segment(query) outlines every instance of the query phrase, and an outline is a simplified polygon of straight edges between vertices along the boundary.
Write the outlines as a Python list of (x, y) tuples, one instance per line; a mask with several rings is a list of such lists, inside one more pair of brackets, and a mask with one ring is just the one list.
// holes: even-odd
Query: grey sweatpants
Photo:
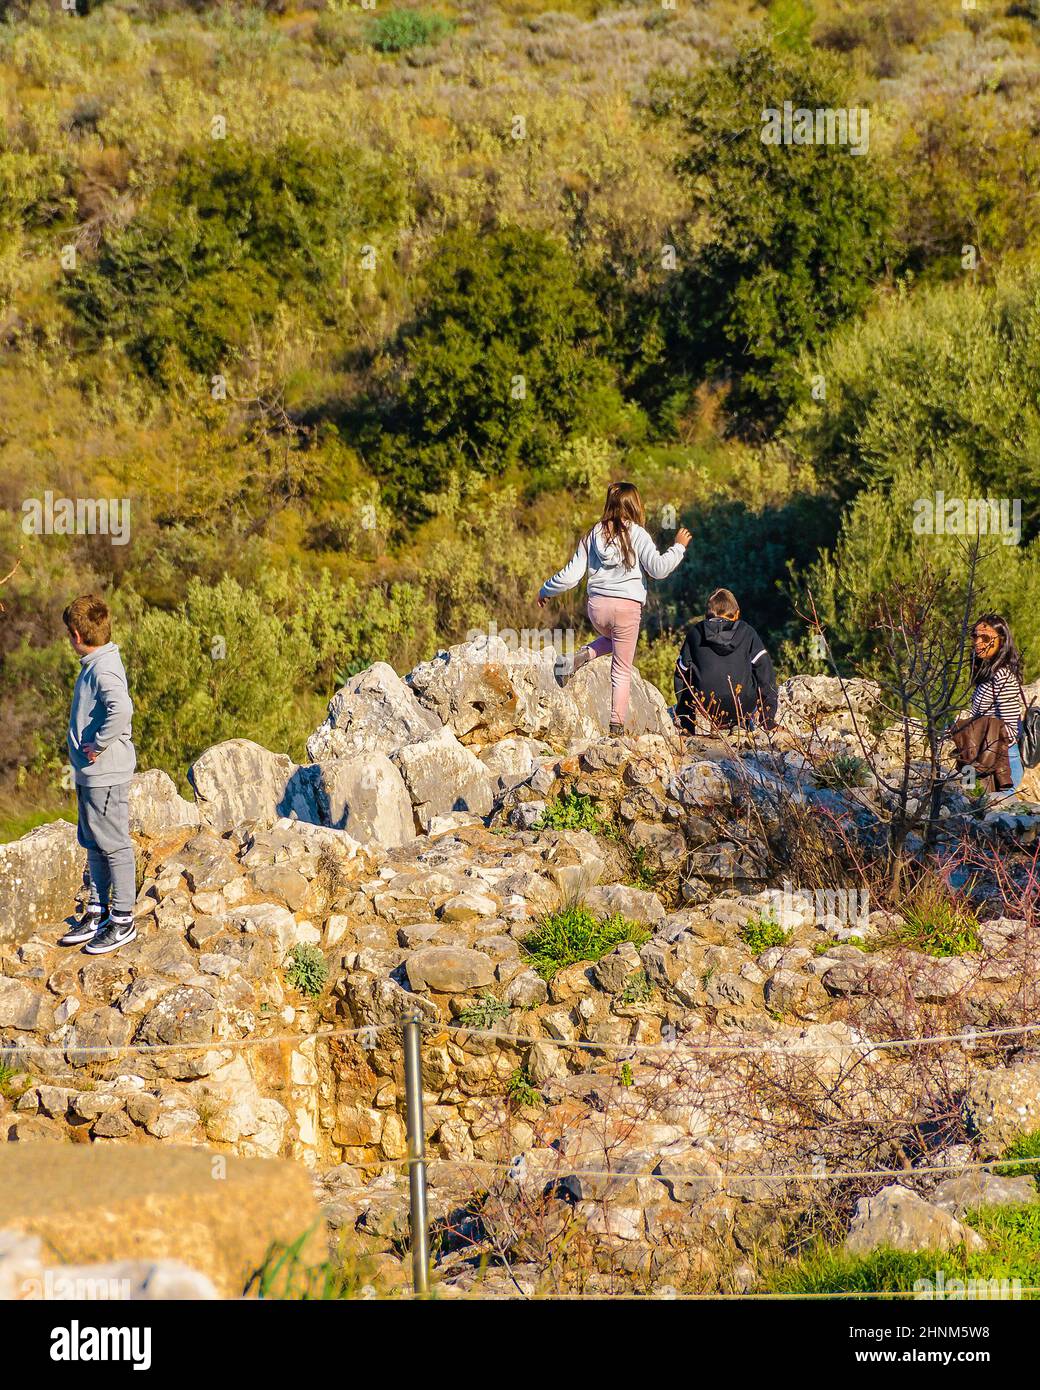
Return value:
[(129, 782), (109, 787), (77, 786), (78, 824), (78, 842), (86, 850), (91, 883), (91, 898), (116, 913), (131, 914), (136, 898), (136, 879), (134, 850), (129, 831)]

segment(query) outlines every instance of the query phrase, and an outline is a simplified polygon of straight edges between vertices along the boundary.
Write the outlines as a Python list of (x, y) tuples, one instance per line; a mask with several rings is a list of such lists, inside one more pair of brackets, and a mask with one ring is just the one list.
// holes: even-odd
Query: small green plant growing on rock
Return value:
[(326, 985), (329, 975), (329, 968), (324, 956), (318, 947), (311, 944), (301, 943), (293, 947), (290, 961), (286, 968), (285, 977), (289, 986), (310, 997), (318, 997)]
[(598, 804), (590, 795), (567, 789), (560, 797), (550, 800), (534, 825), (533, 829), (587, 830), (594, 834), (604, 833), (608, 828), (602, 818)]
[(489, 993), (483, 993), (476, 1002), (463, 1010), (458, 1016), (458, 1022), (465, 1027), (482, 1030), (492, 1030), (495, 1024), (508, 1019), (511, 1013), (509, 1006)]
[(517, 1069), (511, 1076), (507, 1085), (507, 1093), (510, 1100), (516, 1105), (522, 1107), (529, 1107), (541, 1105), (543, 1099), (541, 1092), (533, 1086), (527, 1073), (522, 1069)]
[(818, 787), (837, 791), (869, 786), (872, 780), (870, 768), (866, 760), (858, 756), (847, 754), (838, 754), (823, 762), (814, 770), (814, 777)]
[(4, 1063), (0, 1061), (0, 1096), (11, 1098), (27, 1089), (30, 1083), (30, 1077), (25, 1073), (16, 1071)]
[(659, 873), (648, 865), (646, 861), (646, 849), (642, 846), (636, 846), (631, 849), (632, 875), (630, 881), (630, 886), (643, 890), (651, 890), (657, 886)]
[(650, 933), (648, 929), (617, 914), (602, 919), (584, 904), (575, 904), (546, 914), (522, 944), (532, 958), (532, 967), (548, 982), (564, 967), (582, 961), (596, 961), (623, 941), (629, 941), (639, 947), (649, 939)]
[(761, 914), (746, 922), (740, 929), (739, 935), (756, 957), (766, 950), (774, 947), (787, 945), (791, 936), (791, 931), (782, 927), (773, 916)]
[(633, 1005), (647, 1003), (653, 995), (653, 987), (644, 969), (633, 972), (627, 979), (620, 995), (620, 1002), (624, 1005)]
[(634, 1084), (634, 1080), (631, 1065), (627, 1060), (621, 1064), (620, 1075), (620, 1079), (622, 1087), (629, 1088)]
[(925, 879), (912, 890), (901, 906), (902, 926), (896, 929), (893, 944), (900, 944), (936, 957), (958, 956), (979, 951), (982, 945), (977, 914), (973, 908), (941, 879), (932, 876)]

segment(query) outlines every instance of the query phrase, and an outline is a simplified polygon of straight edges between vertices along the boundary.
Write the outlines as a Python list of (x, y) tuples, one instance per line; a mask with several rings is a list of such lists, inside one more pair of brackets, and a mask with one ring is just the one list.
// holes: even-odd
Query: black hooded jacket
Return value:
[(692, 734), (694, 715), (698, 706), (719, 726), (730, 726), (754, 717), (771, 728), (775, 717), (778, 697), (771, 660), (757, 632), (741, 619), (706, 618), (689, 629), (675, 668), (676, 713), (681, 727)]

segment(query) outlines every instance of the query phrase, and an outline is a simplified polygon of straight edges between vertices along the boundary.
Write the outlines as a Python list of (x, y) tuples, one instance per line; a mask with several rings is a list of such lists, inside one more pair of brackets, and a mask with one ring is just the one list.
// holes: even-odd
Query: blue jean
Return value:
[(1008, 756), (1013, 789), (1017, 789), (1024, 777), (1024, 769), (1019, 744), (1016, 742), (1008, 746)]

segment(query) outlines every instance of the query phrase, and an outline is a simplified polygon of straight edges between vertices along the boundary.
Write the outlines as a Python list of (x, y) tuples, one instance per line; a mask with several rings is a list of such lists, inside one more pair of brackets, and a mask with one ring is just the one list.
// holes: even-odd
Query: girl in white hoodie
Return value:
[(675, 543), (661, 554), (645, 529), (645, 510), (636, 486), (628, 481), (609, 485), (601, 520), (583, 537), (570, 561), (540, 588), (538, 606), (544, 607), (548, 599), (575, 587), (588, 571), (588, 618), (599, 637), (576, 653), (574, 671), (596, 657), (611, 653), (611, 735), (622, 734), (629, 705), (632, 669), (646, 594), (644, 574), (658, 580), (666, 577), (680, 564), (692, 535), (684, 526), (677, 531)]

